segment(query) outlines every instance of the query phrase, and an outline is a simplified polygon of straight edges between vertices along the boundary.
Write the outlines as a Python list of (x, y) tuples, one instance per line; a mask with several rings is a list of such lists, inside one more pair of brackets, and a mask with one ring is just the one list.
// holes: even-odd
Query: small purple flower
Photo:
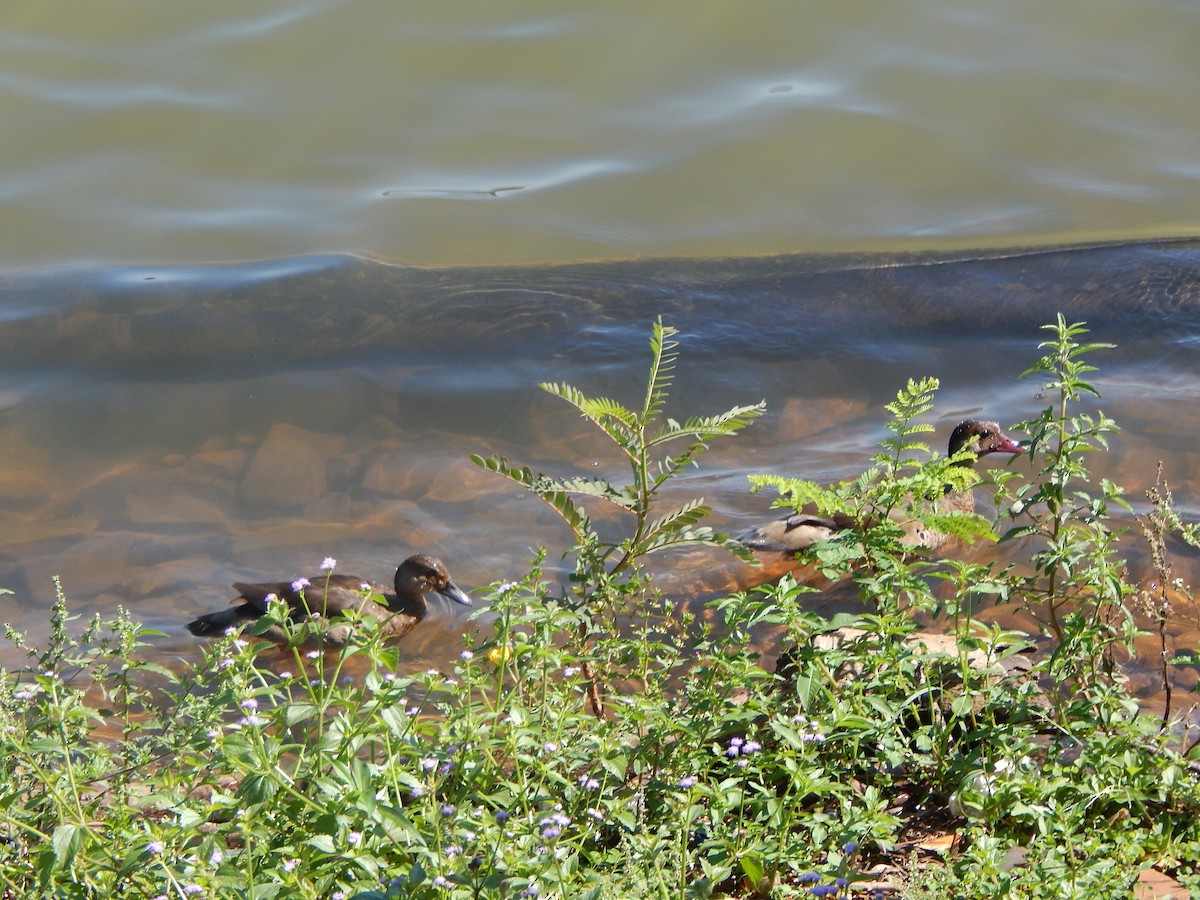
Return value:
[(819, 885), (810, 889), (810, 894), (817, 897), (827, 897), (832, 896), (839, 892), (839, 889), (833, 885)]
[(444, 804), (440, 809), (440, 814), (444, 817), (451, 817), (457, 812), (457, 808), (452, 804)]
[(431, 757), (429, 758), (424, 758), (420, 761), (420, 765), (423, 771), (431, 771), (437, 767), (438, 763), (437, 759)]
[(306, 577), (301, 577), (292, 582), (291, 586), (293, 591), (298, 592), (302, 591), (306, 587), (310, 586), (311, 582)]
[(813, 884), (820, 881), (820, 874), (810, 871), (801, 874), (797, 879), (800, 884)]
[(204, 888), (198, 884), (188, 884), (182, 887), (182, 892), (187, 895), (198, 895), (204, 893)]
[(849, 883), (849, 879), (843, 876), (836, 879), (835, 882), (835, 886), (841, 889), (848, 887)]
[(146, 851), (152, 855), (160, 855), (164, 850), (164, 843), (159, 840), (151, 840), (146, 847)]
[(600, 789), (600, 782), (594, 778), (586, 775), (581, 775), (578, 780), (581, 787), (582, 787), (586, 790), (593, 791)]
[(239, 704), (243, 709), (250, 710), (258, 709), (258, 703), (256, 699), (252, 698), (247, 698), (243, 700)]
[(498, 824), (502, 824), (506, 822), (510, 819), (510, 813), (502, 809), (498, 809), (495, 813), (495, 820)]
[(850, 841), (843, 846), (842, 850), (843, 854), (849, 856), (854, 854), (858, 849), (858, 845), (855, 841)]
[(444, 853), (447, 859), (452, 859), (458, 856), (462, 853), (462, 847), (459, 845), (450, 845), (445, 848)]
[(689, 775), (680, 779), (679, 784), (679, 788), (686, 790), (695, 786), (697, 782), (697, 777)]
[(437, 875), (432, 881), (432, 885), (437, 888), (447, 888), (451, 886), (451, 882), (442, 875)]
[(762, 747), (760, 743), (751, 739), (750, 741), (746, 741), (742, 747), (742, 753), (747, 755), (752, 754), (762, 749)]
[(550, 816), (542, 819), (539, 823), (542, 838), (546, 840), (552, 840), (558, 837), (562, 834), (563, 829), (571, 823), (570, 817), (560, 812), (558, 812)]
[(355, 831), (350, 831), (347, 835), (347, 843), (352, 846), (356, 846), (361, 842), (362, 838), (361, 832)]
[(214, 849), (210, 855), (208, 862), (214, 868), (218, 868), (224, 859), (224, 853), (219, 849)]
[(464, 649), (460, 654), (460, 658), (464, 660), (468, 660), (472, 659), (474, 655), (471, 650)]
[(326, 557), (322, 562), (320, 567), (322, 571), (331, 571), (335, 569), (337, 565), (337, 561), (332, 557)]
[(518, 896), (523, 897), (535, 898), (535, 897), (539, 896), (540, 891), (536, 883), (531, 883), (523, 890), (522, 890)]
[(282, 868), (284, 871), (289, 873), (294, 871), (299, 865), (301, 861), (297, 858), (289, 858), (282, 863)]

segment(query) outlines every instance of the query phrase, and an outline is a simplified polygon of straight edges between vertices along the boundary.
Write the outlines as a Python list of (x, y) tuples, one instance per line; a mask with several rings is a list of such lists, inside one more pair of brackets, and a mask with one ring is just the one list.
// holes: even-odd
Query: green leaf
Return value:
[(739, 859), (739, 863), (742, 870), (750, 881), (752, 886), (756, 889), (761, 885), (765, 874), (765, 870), (761, 859), (757, 856), (750, 853), (745, 853)]
[(64, 824), (54, 828), (51, 844), (56, 866), (60, 868), (67, 868), (71, 866), (82, 847), (88, 833), (87, 829), (83, 826), (75, 824)]
[(304, 843), (323, 853), (332, 854), (336, 853), (336, 848), (332, 836), (327, 834), (318, 834), (305, 840)]
[(677, 332), (675, 328), (665, 325), (660, 315), (656, 320), (652, 328), (651, 342), (651, 363), (641, 420), (644, 425), (660, 415), (671, 381), (677, 355), (673, 352), (679, 343), (673, 339)]
[(507, 459), (495, 456), (484, 458), (472, 453), (470, 458), (475, 464), (508, 478), (534, 492), (563, 518), (579, 542), (591, 531), (590, 520), (584, 512), (576, 506), (559, 483), (543, 475), (534, 475), (529, 467), (516, 468), (509, 463)]
[(317, 707), (310, 703), (294, 703), (288, 705), (284, 711), (284, 720), (286, 725), (290, 727), (314, 716), (317, 712)]
[(278, 793), (279, 785), (268, 776), (261, 774), (250, 774), (245, 777), (239, 786), (237, 792), (238, 797), (246, 804), (256, 804), (263, 803), (271, 799)]
[(652, 535), (664, 531), (677, 531), (697, 523), (710, 513), (711, 508), (704, 504), (703, 498), (697, 498), (665, 514), (651, 524), (647, 530), (647, 535)]
[(951, 710), (956, 717), (960, 718), (967, 718), (974, 712), (974, 698), (969, 695), (960, 695), (954, 699), (951, 705)]

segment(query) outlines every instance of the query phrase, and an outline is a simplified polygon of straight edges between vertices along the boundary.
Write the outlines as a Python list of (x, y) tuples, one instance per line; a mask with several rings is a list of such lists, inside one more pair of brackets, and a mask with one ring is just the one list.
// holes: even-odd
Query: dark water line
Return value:
[(548, 267), (426, 269), (398, 266), (349, 255), (320, 255), (235, 265), (102, 269), (73, 268), (10, 275), (0, 283), (0, 371), (63, 365), (113, 376), (170, 380), (202, 373), (215, 377), (336, 364), (350, 358), (441, 363), (461, 359), (514, 358), (567, 354), (579, 362), (622, 359), (642, 347), (648, 323), (661, 314), (688, 336), (691, 358), (753, 357), (760, 360), (847, 352), (878, 342), (943, 340), (983, 335), (990, 339), (1032, 335), (1058, 312), (1090, 322), (1095, 340), (1164, 340), (1169, 351), (1193, 359), (1200, 334), (1200, 241), (1178, 240), (988, 253), (752, 257), (708, 260), (670, 259), (604, 262)]

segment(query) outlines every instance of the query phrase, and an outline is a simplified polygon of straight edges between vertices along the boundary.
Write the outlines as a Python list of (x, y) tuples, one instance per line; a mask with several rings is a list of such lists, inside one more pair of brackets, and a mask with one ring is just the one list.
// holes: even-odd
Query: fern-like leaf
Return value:
[(503, 476), (528, 489), (538, 496), (560, 515), (571, 530), (576, 540), (581, 542), (591, 529), (590, 519), (582, 509), (574, 503), (562, 483), (541, 474), (536, 474), (528, 467), (514, 467), (503, 457), (492, 456), (485, 458), (473, 453), (470, 458), (476, 465)]
[(694, 525), (706, 516), (712, 508), (705, 504), (702, 498), (697, 498), (663, 515), (653, 522), (646, 530), (646, 536), (651, 537), (661, 532), (676, 531)]
[(679, 343), (674, 338), (678, 330), (664, 324), (660, 315), (656, 320), (652, 329), (651, 344), (651, 364), (641, 418), (642, 424), (647, 424), (660, 415), (672, 380), (677, 355), (674, 351)]

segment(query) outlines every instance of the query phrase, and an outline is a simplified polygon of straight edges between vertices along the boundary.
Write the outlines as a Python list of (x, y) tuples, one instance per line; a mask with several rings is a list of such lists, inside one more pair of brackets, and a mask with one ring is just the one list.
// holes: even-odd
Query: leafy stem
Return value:
[[(572, 405), (610, 439), (630, 466), (629, 483), (617, 486), (604, 479), (558, 478), (514, 465), (501, 456), (470, 457), (478, 465), (514, 481), (541, 497), (570, 527), (577, 549), (577, 579), (584, 602), (605, 591), (605, 587), (634, 567), (642, 557), (661, 550), (692, 545), (718, 545), (741, 558), (752, 560), (748, 550), (733, 538), (698, 525), (711, 510), (700, 497), (655, 516), (661, 486), (693, 464), (714, 438), (735, 435), (763, 413), (764, 403), (737, 406), (717, 415), (688, 418), (682, 422), (663, 416), (677, 357), (676, 330), (659, 320), (654, 325), (650, 342), (651, 357), (645, 394), (639, 409), (630, 409), (615, 399), (588, 396), (568, 383), (541, 383), (540, 388)], [(613, 504), (634, 517), (632, 533), (617, 542), (603, 542), (593, 529), (590, 518), (575, 497), (588, 497)], [(670, 450), (656, 462), (659, 451), (682, 442), (683, 448)]]

